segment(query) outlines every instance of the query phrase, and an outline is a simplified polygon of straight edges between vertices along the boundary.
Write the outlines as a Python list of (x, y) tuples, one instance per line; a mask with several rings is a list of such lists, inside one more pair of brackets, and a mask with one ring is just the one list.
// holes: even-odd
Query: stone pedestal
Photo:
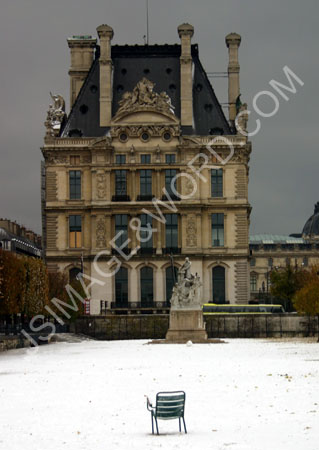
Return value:
[(190, 340), (195, 343), (198, 343), (207, 341), (207, 334), (205, 330), (205, 324), (203, 318), (203, 314), (201, 309), (192, 310), (178, 309), (176, 310), (171, 310), (170, 313), (169, 329), (166, 335), (166, 340), (172, 342), (182, 343), (186, 342)]

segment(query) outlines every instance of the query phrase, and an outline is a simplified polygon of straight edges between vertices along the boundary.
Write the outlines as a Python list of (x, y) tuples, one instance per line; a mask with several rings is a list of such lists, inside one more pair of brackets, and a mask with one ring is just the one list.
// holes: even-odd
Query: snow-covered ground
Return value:
[[(224, 344), (188, 345), (148, 345), (146, 341), (97, 342), (92, 340), (78, 343), (59, 343), (40, 347), (38, 351), (16, 350), (0, 354), (0, 448), (7, 450), (102, 450), (125, 449), (148, 450), (160, 448), (164, 450), (176, 449), (293, 450), (319, 450), (319, 344), (300, 341), (229, 340)], [(155, 393), (162, 390), (186, 390), (185, 416), (188, 434), (178, 433), (178, 421), (159, 421), (161, 436), (151, 436), (151, 416), (146, 409), (144, 393), (155, 399)]]

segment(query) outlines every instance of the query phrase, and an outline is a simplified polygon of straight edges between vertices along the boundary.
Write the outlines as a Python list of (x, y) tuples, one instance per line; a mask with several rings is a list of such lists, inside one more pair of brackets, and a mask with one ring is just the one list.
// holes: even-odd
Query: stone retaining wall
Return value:
[(30, 342), (28, 339), (17, 336), (0, 336), (0, 352), (19, 348), (30, 347)]
[[(304, 337), (313, 336), (318, 333), (318, 323), (317, 318), (311, 318), (295, 314), (249, 315), (242, 314), (234, 315), (217, 315), (205, 316), (206, 330), (209, 338), (256, 338), (279, 337)], [(97, 339), (106, 340), (141, 339), (164, 339), (169, 325), (169, 315), (111, 315), (109, 316), (83, 316), (77, 319), (75, 323), (71, 325), (71, 332), (84, 334)]]

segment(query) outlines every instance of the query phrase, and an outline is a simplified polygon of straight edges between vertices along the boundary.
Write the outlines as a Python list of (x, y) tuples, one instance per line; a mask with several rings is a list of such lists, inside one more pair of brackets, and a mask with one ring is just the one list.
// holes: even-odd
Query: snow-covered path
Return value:
[[(37, 350), (17, 350), (0, 354), (0, 450), (102, 450), (125, 449), (148, 450), (160, 448), (164, 450), (176, 449), (293, 450), (317, 450), (319, 445), (319, 344), (299, 341), (229, 340), (225, 344), (187, 345), (147, 345), (146, 341), (86, 341), (79, 343), (59, 343), (41, 347)], [(188, 435), (178, 433), (178, 421), (159, 421), (160, 436), (151, 436), (151, 417), (146, 409), (144, 393), (155, 399), (155, 393), (162, 390), (186, 390), (186, 402), (185, 416)]]

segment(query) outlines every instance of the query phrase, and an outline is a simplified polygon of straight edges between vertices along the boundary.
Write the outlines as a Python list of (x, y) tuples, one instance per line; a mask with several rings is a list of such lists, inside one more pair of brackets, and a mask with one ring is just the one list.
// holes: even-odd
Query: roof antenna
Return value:
[(148, 0), (146, 0), (146, 12), (147, 26), (146, 41), (146, 45), (149, 45), (149, 7)]

